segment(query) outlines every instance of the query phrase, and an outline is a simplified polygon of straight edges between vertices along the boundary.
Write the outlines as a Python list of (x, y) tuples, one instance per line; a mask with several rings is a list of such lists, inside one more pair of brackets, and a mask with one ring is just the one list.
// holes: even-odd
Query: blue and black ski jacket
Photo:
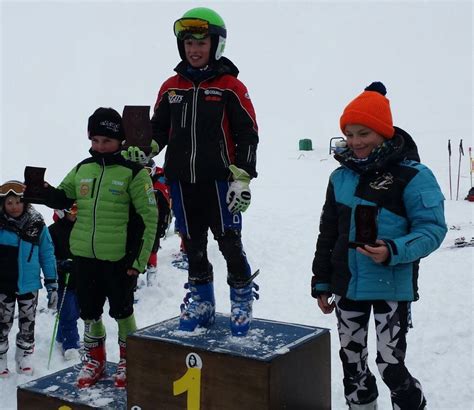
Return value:
[[(342, 165), (331, 174), (319, 226), (320, 230), (313, 263), (312, 296), (324, 293), (333, 293), (354, 300), (373, 300), (412, 301), (418, 299), (417, 285), (419, 260), (428, 255), (439, 247), (447, 232), (444, 214), (444, 197), (432, 172), (420, 162), (416, 146), (411, 137), (404, 131), (395, 126), (396, 133), (392, 141), (394, 149), (386, 156), (368, 166), (361, 166), (352, 160), (349, 148), (334, 156)], [(358, 204), (376, 207), (377, 213), (378, 239), (384, 240), (390, 252), (389, 259), (382, 265), (348, 247), (349, 241), (355, 241), (354, 213)]]

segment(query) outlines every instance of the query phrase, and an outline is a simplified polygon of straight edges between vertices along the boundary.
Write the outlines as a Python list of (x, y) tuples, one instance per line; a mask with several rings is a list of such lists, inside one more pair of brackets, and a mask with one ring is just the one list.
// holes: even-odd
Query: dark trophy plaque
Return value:
[(150, 106), (124, 106), (123, 114), (122, 114), (125, 137), (125, 143), (124, 147), (125, 149), (131, 146), (137, 146), (148, 155), (151, 151), (152, 129), (150, 119)]
[(364, 205), (357, 205), (355, 211), (355, 228), (356, 226), (355, 241), (349, 241), (349, 248), (365, 247), (363, 245), (377, 246), (376, 241), (378, 233), (377, 220), (378, 209), (376, 206)]
[(44, 176), (46, 168), (26, 166), (24, 172), (24, 176), (26, 188), (24, 192), (22, 200), (26, 202), (38, 204), (45, 204), (47, 197), (47, 190), (44, 186), (45, 182), (44, 180)]

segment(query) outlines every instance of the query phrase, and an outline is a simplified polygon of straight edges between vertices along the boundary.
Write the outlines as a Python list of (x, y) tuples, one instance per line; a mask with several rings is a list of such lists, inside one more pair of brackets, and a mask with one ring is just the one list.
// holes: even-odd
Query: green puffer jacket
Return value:
[[(70, 247), (73, 255), (102, 260), (117, 261), (132, 253), (127, 265), (141, 272), (145, 270), (156, 235), (158, 213), (151, 179), (146, 170), (138, 164), (126, 160), (119, 154), (99, 154), (91, 150), (92, 157), (83, 161), (68, 173), (57, 189), (64, 192), (68, 200), (76, 200), (78, 210), (77, 219), (70, 236)], [(130, 242), (135, 242), (134, 250), (130, 251)], [(58, 199), (57, 192), (54, 196)]]

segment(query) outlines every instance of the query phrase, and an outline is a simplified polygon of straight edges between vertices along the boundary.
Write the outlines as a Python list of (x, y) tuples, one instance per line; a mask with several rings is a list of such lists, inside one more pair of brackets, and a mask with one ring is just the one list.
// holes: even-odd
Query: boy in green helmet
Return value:
[[(249, 183), (256, 175), (256, 152), (258, 141), (258, 130), (254, 109), (245, 85), (237, 79), (238, 69), (230, 60), (223, 56), (227, 34), (223, 19), (214, 10), (200, 7), (189, 10), (173, 24), (181, 61), (175, 69), (176, 74), (164, 82), (158, 94), (152, 119), (154, 155), (167, 146), (164, 170), (171, 189), (173, 210), (189, 261), (187, 302), (182, 308), (179, 327), (185, 331), (193, 331), (197, 326), (210, 326), (215, 320), (215, 302), (213, 286), (213, 268), (207, 257), (207, 234), (211, 230), (227, 263), (227, 281), (230, 287), (231, 306), (230, 325), (233, 336), (247, 335), (252, 318), (252, 303), (255, 295), (251, 272), (241, 240), (242, 212), (248, 208), (251, 198)], [(127, 152), (131, 158), (137, 157), (137, 147), (133, 147)]]

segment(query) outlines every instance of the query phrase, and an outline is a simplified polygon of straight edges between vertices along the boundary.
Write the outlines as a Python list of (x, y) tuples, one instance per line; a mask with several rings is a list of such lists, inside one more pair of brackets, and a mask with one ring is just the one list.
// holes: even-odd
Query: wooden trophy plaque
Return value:
[(151, 150), (152, 131), (150, 119), (150, 106), (134, 106), (128, 105), (124, 107), (122, 118), (125, 136), (125, 143), (124, 148), (126, 149), (131, 146), (138, 146), (146, 155), (150, 154)]
[(24, 172), (24, 177), (26, 188), (24, 192), (22, 200), (26, 202), (38, 204), (45, 204), (47, 197), (47, 190), (44, 186), (45, 182), (44, 179), (44, 175), (47, 168), (36, 167), (30, 166), (26, 166)]
[(350, 248), (364, 247), (364, 245), (377, 246), (376, 241), (378, 233), (377, 222), (378, 209), (376, 206), (364, 205), (357, 205), (355, 211), (355, 228), (356, 226), (355, 240), (348, 243)]

